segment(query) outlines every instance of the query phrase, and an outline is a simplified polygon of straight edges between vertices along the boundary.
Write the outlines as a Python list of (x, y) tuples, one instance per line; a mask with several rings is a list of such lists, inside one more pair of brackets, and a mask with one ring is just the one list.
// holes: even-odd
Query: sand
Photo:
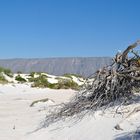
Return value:
[[(56, 90), (48, 89), (30, 88), (30, 85), (20, 84), (10, 84), (6, 85), (0, 85), (0, 140), (114, 140), (129, 140), (134, 136), (140, 139), (138, 133), (136, 133), (140, 124), (140, 113), (138, 112), (122, 122), (120, 125), (123, 130), (117, 130), (113, 127), (122, 120), (128, 113), (121, 114), (117, 114), (114, 116), (115, 112), (113, 111), (116, 109), (111, 108), (105, 112), (104, 116), (100, 110), (93, 115), (86, 115), (81, 121), (77, 122), (71, 120), (64, 122), (59, 122), (35, 132), (32, 132), (37, 128), (38, 128), (40, 123), (45, 118), (47, 111), (47, 107), (49, 108), (52, 104), (56, 105), (67, 101), (76, 94), (74, 90)], [(49, 102), (43, 104), (41, 103), (37, 104), (33, 107), (30, 107), (30, 104), (34, 101), (40, 99), (44, 99), (42, 98), (46, 98), (50, 99)], [(140, 104), (138, 103), (125, 107), (127, 111), (127, 109), (131, 109)]]

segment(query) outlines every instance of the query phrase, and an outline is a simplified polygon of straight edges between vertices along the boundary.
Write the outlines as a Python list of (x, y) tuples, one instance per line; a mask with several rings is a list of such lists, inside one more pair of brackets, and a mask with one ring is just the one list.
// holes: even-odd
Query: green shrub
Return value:
[(62, 76), (72, 79), (72, 75), (70, 74), (65, 74)]
[(4, 72), (7, 76), (12, 77), (13, 77), (13, 74), (10, 69), (5, 69)]
[(2, 67), (0, 67), (0, 73), (3, 72), (4, 72), (4, 68)]
[(48, 82), (47, 77), (46, 75), (40, 75), (39, 77), (35, 78), (29, 78), (29, 81), (34, 83), (31, 85), (33, 87), (46, 88), (46, 87), (52, 89), (71, 89), (78, 90), (79, 88), (78, 84), (73, 81), (70, 79), (71, 80), (67, 79), (59, 79), (59, 82), (57, 83), (53, 83), (53, 84)]
[(8, 82), (2, 74), (0, 74), (0, 84), (4, 84), (8, 83)]
[(8, 76), (11, 77), (13, 77), (13, 74), (10, 69), (5, 69), (7, 68), (0, 67), (0, 73), (2, 73), (2, 72)]
[(43, 88), (48, 87), (49, 83), (47, 79), (46, 80), (46, 75), (40, 75), (39, 77), (35, 78), (30, 78), (29, 81), (32, 82), (33, 82), (32, 87), (38, 87)]
[(17, 81), (22, 83), (27, 82), (26, 79), (23, 78), (19, 75), (18, 74), (15, 78), (16, 81), (17, 79)]
[(63, 83), (65, 88), (69, 88), (73, 89), (78, 90), (79, 88), (78, 84), (72, 80), (65, 80), (61, 82), (60, 81), (60, 85), (63, 85)]
[(34, 78), (34, 77), (36, 73), (37, 72), (31, 72), (29, 76), (33, 78)]
[(79, 89), (79, 85), (73, 81), (72, 80), (68, 80), (65, 79), (61, 80), (57, 83), (55, 84), (50, 84), (49, 87), (55, 89), (71, 89), (78, 90)]
[(29, 83), (30, 82), (34, 82), (35, 80), (35, 78), (31, 77), (32, 78), (28, 78)]
[(58, 77), (54, 78), (59, 81), (62, 80), (64, 80), (64, 78)]

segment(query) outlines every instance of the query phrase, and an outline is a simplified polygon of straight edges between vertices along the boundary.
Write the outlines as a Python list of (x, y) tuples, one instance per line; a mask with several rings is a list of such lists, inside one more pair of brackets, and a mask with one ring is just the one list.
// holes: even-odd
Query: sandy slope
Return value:
[[(29, 107), (32, 101), (39, 99), (46, 98), (46, 97), (52, 100), (57, 104), (68, 101), (70, 97), (72, 97), (75, 93), (71, 90), (57, 90), (43, 89), (31, 88), (27, 85), (20, 85), (16, 84), (15, 86), (11, 85), (0, 86), (0, 140), (114, 140), (131, 140), (132, 137), (137, 137), (137, 140), (140, 139), (138, 133), (134, 134), (140, 125), (140, 114), (139, 112), (133, 115), (129, 118), (123, 121), (120, 125), (123, 130), (114, 130), (114, 126), (124, 118), (122, 117), (127, 115), (127, 113), (122, 115), (118, 114), (114, 116), (114, 109), (107, 110), (105, 114), (102, 117), (102, 112), (98, 111), (94, 116), (85, 116), (84, 119), (76, 123), (72, 121), (62, 122), (57, 123), (33, 133), (30, 132), (34, 131), (39, 125), (39, 124), (44, 118), (47, 110), (39, 111), (43, 107), (40, 105), (33, 107)], [(140, 105), (138, 104), (128, 106), (124, 110), (131, 109), (135, 106)], [(49, 108), (50, 103), (47, 104)]]
[(32, 102), (33, 101), (39, 99), (46, 98), (52, 99), (54, 100), (56, 104), (61, 102), (66, 101), (74, 94), (74, 91), (70, 90), (60, 90), (56, 91), (56, 90), (29, 88), (31, 87), (24, 85), (16, 85), (15, 87), (11, 85), (6, 85), (4, 86), (0, 86), (0, 140), (19, 140), (28, 133), (32, 131), (38, 127), (39, 123), (45, 116), (45, 112), (42, 112), (44, 113), (38, 111), (38, 108), (34, 107), (29, 107)]

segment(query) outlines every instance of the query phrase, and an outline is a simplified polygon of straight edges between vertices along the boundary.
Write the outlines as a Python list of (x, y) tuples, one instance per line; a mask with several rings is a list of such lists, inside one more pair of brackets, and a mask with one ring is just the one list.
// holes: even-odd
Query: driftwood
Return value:
[[(104, 67), (96, 72), (90, 77), (87, 80), (82, 88), (79, 92), (69, 103), (65, 104), (63, 104), (61, 108), (58, 110), (46, 116), (46, 120), (44, 122), (43, 127), (49, 126), (50, 124), (69, 117), (79, 116), (82, 117), (79, 114), (87, 112), (94, 112), (99, 109), (106, 108), (118, 104), (128, 104), (131, 100), (133, 96), (133, 89), (136, 88), (140, 88), (140, 58), (138, 54), (138, 53), (133, 50), (134, 49), (140, 44), (140, 41), (137, 41), (137, 42), (129, 46), (128, 47), (123, 53), (117, 53), (113, 60), (113, 61), (112, 65)], [(92, 83), (87, 81), (93, 79)], [(129, 54), (131, 54), (130, 58)]]

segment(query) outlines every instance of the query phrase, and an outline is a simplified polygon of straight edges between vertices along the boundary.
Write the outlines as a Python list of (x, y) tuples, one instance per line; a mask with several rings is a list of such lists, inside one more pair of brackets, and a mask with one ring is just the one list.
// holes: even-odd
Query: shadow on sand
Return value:
[(113, 140), (140, 140), (140, 129), (139, 131), (135, 131), (128, 133), (124, 133), (120, 135), (119, 135)]

